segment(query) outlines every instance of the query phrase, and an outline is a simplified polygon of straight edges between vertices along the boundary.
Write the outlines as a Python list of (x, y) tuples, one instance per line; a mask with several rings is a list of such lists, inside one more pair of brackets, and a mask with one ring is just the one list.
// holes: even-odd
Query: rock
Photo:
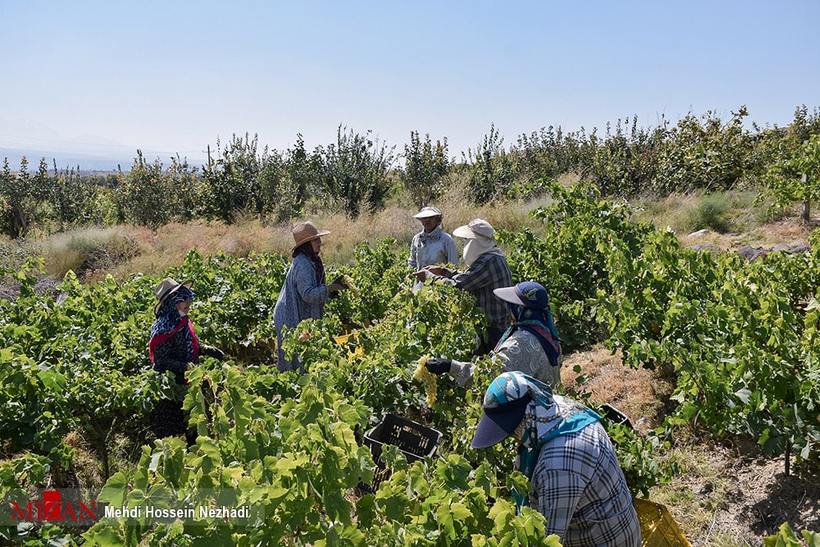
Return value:
[(770, 251), (760, 248), (755, 248), (747, 245), (738, 250), (738, 254), (750, 261), (765, 255)]
[(799, 243), (793, 245), (788, 248), (788, 252), (795, 254), (800, 253), (809, 252), (811, 249), (810, 245), (806, 243)]
[(693, 238), (698, 238), (707, 235), (711, 231), (707, 229), (702, 229), (695, 232), (688, 234), (688, 237)]
[(790, 245), (782, 244), (777, 244), (770, 250), (773, 252), (790, 252)]
[(717, 246), (709, 244), (698, 244), (688, 247), (691, 249), (697, 251), (716, 252), (720, 252), (720, 250)]

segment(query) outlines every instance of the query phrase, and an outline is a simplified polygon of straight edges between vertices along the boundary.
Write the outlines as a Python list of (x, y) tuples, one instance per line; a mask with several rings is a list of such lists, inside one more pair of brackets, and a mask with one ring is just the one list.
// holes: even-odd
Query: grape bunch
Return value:
[(436, 376), (428, 371), (426, 365), (429, 356), (424, 356), (419, 359), (413, 378), (424, 385), (427, 395), (427, 406), (432, 407), (436, 400), (437, 394), (437, 383)]

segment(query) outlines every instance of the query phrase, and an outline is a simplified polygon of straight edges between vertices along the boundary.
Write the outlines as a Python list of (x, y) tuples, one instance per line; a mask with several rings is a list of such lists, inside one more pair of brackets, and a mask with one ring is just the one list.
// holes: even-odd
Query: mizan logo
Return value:
[(45, 490), (38, 499), (25, 502), (13, 501), (8, 502), (8, 508), (10, 512), (6, 515), (12, 522), (60, 522), (79, 525), (92, 523), (97, 521), (97, 500), (86, 502), (76, 499), (64, 498), (61, 491), (55, 490)]

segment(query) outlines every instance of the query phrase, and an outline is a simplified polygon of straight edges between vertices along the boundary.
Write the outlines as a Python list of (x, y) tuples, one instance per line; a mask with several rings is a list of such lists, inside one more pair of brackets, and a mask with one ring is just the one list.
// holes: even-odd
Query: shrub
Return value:
[(688, 214), (687, 223), (689, 229), (696, 230), (708, 228), (721, 233), (729, 232), (731, 224), (727, 216), (730, 206), (728, 199), (724, 194), (711, 194), (703, 197), (700, 201)]
[(363, 211), (371, 212), (383, 207), (392, 183), (388, 177), (390, 168), (394, 160), (393, 149), (376, 142), (369, 131), (363, 135), (339, 126), (337, 132), (337, 141), (319, 152), (322, 158), (324, 187), (330, 197), (340, 202), (349, 216), (354, 219)]
[(471, 199), (474, 203), (483, 204), (504, 197), (509, 197), (510, 191), (516, 178), (516, 173), (512, 156), (505, 149), (503, 145), (503, 139), (497, 129), (492, 125), (489, 133), (485, 135), (475, 151), (468, 149), (466, 160), (470, 164), (469, 171), (468, 187)]
[(421, 207), (431, 204), (441, 195), (441, 180), (449, 172), (448, 146), (446, 137), (441, 141), (437, 140), (434, 146), (428, 133), (422, 142), (417, 131), (411, 131), (409, 145), (405, 145), (405, 168), (402, 179), (405, 187), (409, 192), (416, 206)]

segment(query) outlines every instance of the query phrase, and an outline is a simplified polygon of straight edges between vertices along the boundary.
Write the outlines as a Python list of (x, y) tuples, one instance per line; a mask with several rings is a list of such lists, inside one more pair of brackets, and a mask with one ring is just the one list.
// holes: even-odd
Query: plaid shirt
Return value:
[(546, 517), (548, 533), (558, 534), (564, 547), (609, 546), (639, 547), (641, 543), (639, 523), (623, 473), (618, 464), (614, 449), (602, 425), (595, 423), (576, 433), (557, 437), (542, 447), (533, 475), (530, 495), (531, 505)]
[(486, 314), (489, 327), (495, 327), (503, 331), (510, 325), (510, 318), (506, 303), (493, 294), (493, 289), (512, 286), (512, 276), (504, 255), (499, 252), (486, 252), (478, 257), (468, 269), (467, 271), (454, 273), (449, 279), (445, 278), (444, 281), (460, 289), (470, 292), (476, 299), (481, 310)]

